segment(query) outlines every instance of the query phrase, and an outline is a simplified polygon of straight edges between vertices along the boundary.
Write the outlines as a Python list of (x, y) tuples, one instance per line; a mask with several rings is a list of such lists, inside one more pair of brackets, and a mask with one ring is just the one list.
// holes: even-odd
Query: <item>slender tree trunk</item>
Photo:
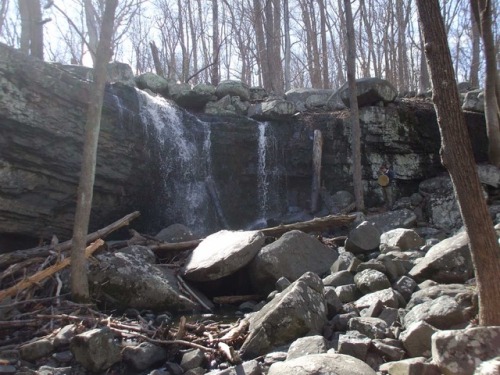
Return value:
[(23, 53), (36, 57), (43, 60), (43, 49), (44, 45), (43, 38), (43, 26), (40, 0), (18, 0), (18, 3), (21, 20), (21, 25), (20, 48)]
[[(191, 1), (187, 1), (188, 12), (189, 24), (190, 28), (191, 44), (193, 67), (193, 72), (198, 72), (198, 54), (197, 37), (197, 33), (195, 28), (193, 11), (192, 8)], [(193, 79), (193, 83), (197, 83), (199, 78), (197, 74)]]
[(486, 74), (484, 92), (485, 113), (488, 139), (488, 154), (490, 163), (500, 168), (500, 97), (497, 96), (498, 87), (497, 82), (498, 78), (496, 64), (496, 54), (492, 25), (491, 0), (471, 0), (471, 4), (483, 41), (484, 51), (486, 62)]
[(268, 52), (266, 44), (266, 39), (264, 34), (263, 15), (263, 11), (262, 7), (261, 0), (253, 0), (254, 26), (256, 34), (257, 54), (257, 63), (260, 69), (262, 80), (262, 86), (267, 90), (271, 90), (272, 88), (270, 77), (269, 67), (267, 63), (268, 59)]
[(151, 41), (150, 44), (151, 53), (152, 55), (155, 68), (156, 74), (162, 77), (165, 77), (164, 73), (159, 55), (159, 51), (154, 41)]
[(285, 92), (291, 89), (291, 50), (290, 27), (290, 20), (289, 1), (287, 0), (283, 0), (284, 16), (284, 63), (285, 67), (284, 70)]
[(90, 299), (86, 261), (84, 253), (92, 203), (95, 175), (97, 148), (100, 128), (101, 114), (104, 92), (107, 76), (107, 65), (112, 56), (112, 42), (115, 12), (119, 0), (106, 0), (103, 18), (94, 66), (94, 81), (92, 85), (86, 120), (81, 172), (77, 195), (77, 204), (73, 232), (71, 256), (71, 290), (73, 299), (77, 301), (87, 301)]
[(461, 213), (469, 238), (470, 248), (475, 271), (476, 281), (479, 297), (479, 324), (484, 325), (500, 325), (500, 284), (496, 281), (500, 272), (500, 249), (480, 184), (468, 131), (462, 111), (452, 64), (444, 23), (440, 11), (438, 2), (434, 0), (416, 0), (425, 43), (425, 52), (430, 72), (433, 89), (433, 99), (438, 119), (442, 141), (441, 154), (442, 163), (449, 171), (454, 187)]
[(219, 15), (218, 4), (218, 0), (212, 0), (212, 15), (213, 21), (212, 30), (213, 34), (212, 39), (212, 55), (213, 63), (211, 71), (211, 81), (212, 85), (217, 86), (220, 81), (220, 50), (219, 27), (219, 21), (218, 17)]
[(350, 113), (352, 131), (351, 136), (353, 168), (353, 183), (356, 208), (359, 212), (364, 210), (364, 204), (362, 180), (361, 165), (361, 132), (359, 118), (359, 111), (357, 97), (356, 78), (355, 74), (356, 66), (356, 52), (354, 28), (353, 18), (350, 0), (344, 0), (344, 4), (346, 20), (346, 28), (348, 47), (348, 54), (347, 73), (349, 89)]
[(475, 88), (479, 88), (479, 78), (480, 56), (480, 33), (478, 25), (476, 18), (473, 13), (473, 6), (471, 3), (471, 18), (470, 16), (472, 27), (472, 52), (470, 70), (469, 76), (470, 78), (470, 82), (471, 86)]
[(329, 72), (328, 53), (327, 33), (326, 28), (327, 23), (326, 20), (326, 14), (324, 0), (318, 0), (318, 3), (320, 11), (320, 28), (322, 52), (321, 56), (322, 58), (322, 62), (323, 88), (326, 89), (330, 88)]
[(84, 0), (84, 6), (85, 18), (89, 40), (88, 46), (91, 57), (94, 64), (96, 56), (95, 56), (97, 49), (99, 33), (99, 26), (101, 23), (99, 17), (95, 8), (91, 0)]

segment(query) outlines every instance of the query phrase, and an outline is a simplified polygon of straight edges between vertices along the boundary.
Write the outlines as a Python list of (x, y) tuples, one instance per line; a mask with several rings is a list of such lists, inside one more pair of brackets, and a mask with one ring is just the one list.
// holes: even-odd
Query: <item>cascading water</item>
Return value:
[(268, 122), (258, 122), (258, 174), (259, 212), (259, 217), (256, 222), (265, 224), (269, 218), (279, 215), (281, 210), (282, 190), (282, 185), (280, 169), (281, 162), (280, 161), (276, 137), (273, 135), (272, 128)]
[(217, 215), (221, 215), (214, 206), (215, 199), (210, 192), (209, 184), (211, 180), (210, 135), (210, 127), (208, 123), (200, 121), (159, 96), (152, 96), (140, 90), (137, 90), (140, 108), (140, 117), (147, 129), (159, 146), (160, 170), (162, 183), (159, 202), (164, 216), (164, 222), (168, 224), (179, 223), (186, 225), (197, 235), (205, 235), (211, 232), (217, 224)]

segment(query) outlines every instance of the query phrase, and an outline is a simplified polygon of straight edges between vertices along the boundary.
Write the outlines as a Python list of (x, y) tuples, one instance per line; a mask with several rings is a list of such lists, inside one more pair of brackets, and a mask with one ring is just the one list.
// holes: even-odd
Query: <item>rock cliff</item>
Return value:
[[(305, 112), (284, 121), (257, 122), (246, 117), (200, 114), (196, 117), (170, 103), (170, 112), (149, 116), (157, 123), (146, 122), (144, 97), (135, 87), (113, 82), (106, 89), (98, 151), (91, 229), (96, 229), (134, 210), (141, 210), (142, 229), (153, 231), (176, 221), (189, 226), (201, 236), (225, 227), (239, 230), (259, 220), (277, 217), (309, 207), (311, 183), (313, 131), (318, 128), (323, 134), (322, 183), (331, 194), (341, 190), (352, 190), (349, 114), (347, 110), (334, 112)], [(50, 64), (28, 57), (4, 45), (0, 45), (0, 234), (16, 234), (47, 238), (54, 234), (65, 240), (71, 234), (89, 87), (90, 83), (54, 64)], [(421, 181), (443, 172), (439, 159), (440, 138), (434, 111), (430, 102), (401, 99), (392, 105), (361, 107), (363, 178), (365, 182), (365, 198), (368, 206), (381, 204), (382, 193), (376, 183), (377, 172), (382, 162), (390, 162), (396, 175), (395, 196), (407, 196), (416, 191)], [(486, 140), (483, 114), (466, 113), (477, 161), (484, 161)], [(189, 149), (202, 149), (180, 164), (173, 161)], [(181, 130), (165, 130), (165, 123), (180, 122)], [(192, 174), (195, 184), (178, 184), (179, 179), (187, 179)]]

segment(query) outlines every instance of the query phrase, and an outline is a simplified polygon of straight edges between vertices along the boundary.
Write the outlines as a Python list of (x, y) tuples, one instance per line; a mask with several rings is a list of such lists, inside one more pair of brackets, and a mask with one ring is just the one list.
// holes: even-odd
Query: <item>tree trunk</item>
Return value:
[(154, 41), (150, 41), (150, 47), (153, 60), (155, 68), (156, 74), (162, 77), (164, 77), (164, 73), (160, 59), (159, 55), (159, 51)]
[(289, 91), (291, 87), (291, 50), (290, 27), (290, 19), (289, 2), (288, 0), (284, 0), (284, 6), (283, 4), (284, 10), (284, 74), (285, 92)]
[(351, 119), (351, 142), (353, 166), (353, 184), (356, 207), (357, 211), (364, 211), (364, 205), (361, 166), (361, 132), (359, 118), (359, 111), (357, 98), (356, 77), (355, 73), (356, 67), (356, 53), (354, 29), (353, 18), (350, 0), (344, 0), (345, 13), (346, 17), (346, 28), (348, 48), (347, 73), (349, 89), (350, 115)]
[(18, 0), (18, 3), (21, 20), (21, 30), (20, 45), (21, 51), (25, 53), (43, 60), (43, 26), (40, 0)]
[(213, 33), (212, 40), (212, 55), (213, 63), (211, 71), (211, 82), (213, 86), (218, 86), (220, 79), (220, 47), (218, 17), (218, 0), (212, 0), (212, 12), (213, 22), (212, 29)]
[(470, 247), (474, 267), (479, 298), (479, 324), (484, 325), (500, 325), (500, 284), (496, 282), (500, 271), (500, 249), (484, 197), (477, 172), (468, 132), (463, 114), (460, 107), (460, 102), (443, 20), (440, 11), (438, 2), (434, 0), (418, 0), (417, 4), (425, 43), (425, 52), (430, 72), (433, 89), (433, 98), (438, 120), (442, 142), (441, 153), (442, 163), (449, 171), (454, 187), (464, 224), (469, 237)]
[(473, 6), (471, 3), (471, 16), (470, 16), (472, 28), (472, 42), (471, 63), (470, 68), (469, 79), (471, 86), (475, 88), (479, 88), (479, 78), (480, 56), (480, 33), (478, 25), (476, 18), (473, 13)]
[(318, 0), (318, 4), (320, 9), (320, 32), (321, 36), (322, 56), (322, 66), (323, 84), (323, 88), (326, 89), (330, 88), (329, 70), (328, 57), (327, 39), (326, 24), (327, 24), (326, 19), (326, 14), (324, 0)]
[(492, 18), (491, 1), (487, 0), (471, 0), (471, 6), (481, 33), (483, 42), (486, 65), (486, 72), (484, 92), (485, 113), (488, 139), (488, 154), (490, 163), (500, 168), (500, 97), (497, 97), (497, 80), (496, 55), (494, 39), (492, 28)]
[(100, 20), (96, 10), (91, 0), (84, 0), (84, 4), (85, 18), (89, 40), (88, 46), (91, 57), (94, 64), (95, 64), (96, 54), (98, 44), (99, 30)]
[(71, 267), (71, 285), (72, 297), (79, 302), (89, 300), (89, 294), (87, 270), (84, 254), (85, 243), (88, 230), (90, 214), (92, 204), (93, 190), (95, 175), (97, 147), (99, 136), (102, 104), (107, 75), (107, 65), (113, 55), (111, 46), (116, 8), (119, 0), (106, 0), (99, 40), (96, 52), (96, 57), (94, 65), (94, 80), (88, 106), (81, 171), (77, 196), (77, 204), (73, 232), (73, 241), (71, 255), (72, 262)]

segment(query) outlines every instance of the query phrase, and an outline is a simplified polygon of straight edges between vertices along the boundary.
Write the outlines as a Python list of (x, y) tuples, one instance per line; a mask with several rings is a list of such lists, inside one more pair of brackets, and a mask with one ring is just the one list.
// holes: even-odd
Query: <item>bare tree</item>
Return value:
[(484, 92), (485, 94), (485, 111), (488, 140), (488, 154), (490, 162), (500, 168), (500, 84), (497, 73), (495, 45), (491, 22), (492, 18), (491, 1), (487, 0), (471, 0), (471, 7), (482, 37), (486, 62), (486, 72)]
[(417, 4), (425, 43), (425, 52), (430, 72), (433, 89), (433, 99), (439, 124), (442, 144), (441, 149), (441, 159), (443, 164), (448, 170), (452, 180), (462, 216), (469, 239), (469, 244), (473, 261), (479, 297), (479, 324), (484, 325), (500, 325), (500, 284), (494, 282), (500, 273), (500, 249), (484, 197), (477, 172), (469, 136), (464, 117), (460, 107), (460, 103), (444, 22), (441, 16), (438, 2), (434, 0), (417, 0)]
[(119, 0), (106, 0), (94, 66), (94, 80), (92, 84), (87, 113), (81, 171), (77, 195), (77, 204), (74, 223), (71, 256), (71, 287), (72, 297), (78, 301), (88, 301), (90, 297), (87, 273), (86, 261), (84, 253), (88, 231), (93, 194), (93, 188), (95, 176), (97, 149), (100, 128), (102, 104), (107, 76), (107, 65), (112, 56), (112, 42), (116, 8)]
[(212, 85), (217, 86), (220, 80), (220, 53), (219, 46), (220, 44), (218, 18), (219, 13), (218, 8), (218, 0), (212, 0), (212, 15), (213, 19), (212, 32), (212, 49), (213, 63), (211, 71), (211, 79)]
[(361, 163), (361, 132), (359, 118), (359, 111), (357, 98), (356, 77), (355, 73), (356, 69), (356, 53), (354, 24), (350, 0), (344, 0), (344, 5), (346, 20), (346, 29), (348, 45), (348, 54), (347, 73), (349, 89), (349, 100), (351, 128), (351, 142), (353, 166), (353, 183), (356, 208), (359, 212), (364, 210), (364, 204), (362, 178)]
[(478, 25), (476, 21), (476, 17), (474, 15), (473, 6), (474, 5), (470, 4), (470, 19), (472, 27), (472, 49), (470, 67), (469, 76), (469, 80), (472, 87), (477, 88), (479, 87), (479, 78), (480, 56), (480, 33)]
[(20, 47), (23, 52), (43, 60), (43, 49), (44, 45), (43, 40), (43, 24), (40, 0), (18, 0), (19, 9), (21, 20), (21, 32)]

